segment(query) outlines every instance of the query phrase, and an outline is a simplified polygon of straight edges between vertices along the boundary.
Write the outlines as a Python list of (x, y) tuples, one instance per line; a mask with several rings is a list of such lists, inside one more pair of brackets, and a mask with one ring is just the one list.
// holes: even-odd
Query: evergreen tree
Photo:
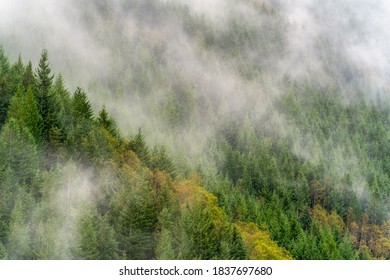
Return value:
[(114, 119), (108, 115), (108, 113), (105, 107), (104, 105), (99, 113), (97, 120), (100, 125), (105, 129), (112, 135), (114, 136), (118, 136), (118, 132)]
[(169, 157), (165, 147), (161, 146), (160, 148), (154, 147), (154, 148), (150, 157), (150, 163), (149, 167), (152, 169), (161, 170), (161, 171), (165, 171), (173, 177), (175, 177), (176, 173), (175, 166), (171, 159)]
[(173, 239), (172, 234), (169, 230), (165, 229), (164, 228), (160, 234), (159, 234), (157, 242), (156, 251), (156, 259), (163, 260), (171, 260), (175, 259), (175, 253), (173, 247)]
[(31, 247), (31, 230), (28, 222), (32, 207), (33, 203), (33, 199), (28, 193), (23, 190), (22, 189), (19, 193), (15, 203), (15, 206), (11, 213), (10, 228), (9, 237), (7, 247), (8, 257), (11, 259), (32, 259), (33, 257)]
[(86, 121), (92, 121), (93, 119), (94, 113), (91, 105), (86, 94), (81, 88), (77, 88), (74, 94), (72, 101), (72, 113), (74, 118), (76, 122), (85, 120)]
[(25, 68), (22, 79), (23, 88), (26, 90), (30, 88), (32, 89), (32, 92), (35, 92), (35, 87), (36, 89), (37, 82), (35, 78), (31, 61), (29, 61), (29, 62)]
[(93, 110), (85, 92), (81, 89), (77, 88), (75, 92), (71, 101), (71, 109), (72, 123), (71, 127), (68, 132), (67, 137), (67, 142), (72, 152), (84, 160), (88, 160), (87, 159), (84, 153), (89, 152), (84, 149), (87, 144), (88, 147), (88, 135), (90, 134), (94, 124), (93, 119)]
[(7, 259), (7, 251), (5, 247), (0, 240), (0, 260), (3, 260)]
[(139, 129), (137, 134), (132, 139), (129, 144), (130, 149), (134, 151), (142, 162), (146, 165), (147, 165), (147, 167), (150, 162), (150, 153), (148, 148), (147, 147), (144, 136), (141, 129)]
[(63, 78), (60, 73), (56, 78), (53, 87), (53, 94), (56, 101), (55, 103), (58, 105), (58, 128), (62, 134), (66, 135), (72, 124), (72, 99), (68, 91), (65, 87)]
[(11, 85), (9, 78), (10, 64), (6, 55), (5, 54), (2, 46), (0, 46), (0, 129), (6, 120), (7, 112), (10, 100), (12, 96), (11, 88), (10, 83)]
[(10, 70), (11, 88), (11, 92), (15, 92), (18, 88), (23, 86), (23, 77), (25, 70), (25, 68), (20, 54), (17, 61), (15, 64), (13, 64)]
[(37, 143), (42, 141), (41, 135), (42, 135), (41, 129), (42, 119), (39, 113), (38, 106), (34, 95), (30, 87), (25, 94), (19, 86), (16, 93), (12, 98), (8, 112), (8, 118), (12, 118), (16, 120), (22, 126), (26, 127), (32, 135)]
[(234, 228), (232, 236), (231, 244), (229, 244), (230, 248), (230, 259), (240, 260), (244, 260), (247, 259), (247, 253), (245, 249), (245, 247), (242, 236), (239, 234), (236, 228)]
[(14, 171), (9, 167), (4, 170), (0, 171), (0, 243), (6, 244), (8, 239), (9, 229), (9, 225), (11, 213), (14, 206), (16, 195), (20, 187), (19, 183)]
[(48, 54), (47, 50), (43, 50), (41, 56), (38, 67), (35, 74), (36, 78), (36, 96), (38, 104), (39, 111), (42, 119), (42, 136), (45, 141), (48, 140), (49, 136), (50, 129), (55, 126), (59, 127), (58, 126), (58, 118), (57, 114), (58, 108), (52, 90), (52, 86), (54, 77), (51, 73), (48, 61)]
[(19, 125), (17, 121), (11, 118), (7, 121), (2, 130), (0, 136), (0, 166), (8, 166), (14, 171), (20, 182), (30, 182), (35, 175), (35, 173), (39, 166), (37, 147), (34, 139), (28, 130), (28, 129), (23, 126)]

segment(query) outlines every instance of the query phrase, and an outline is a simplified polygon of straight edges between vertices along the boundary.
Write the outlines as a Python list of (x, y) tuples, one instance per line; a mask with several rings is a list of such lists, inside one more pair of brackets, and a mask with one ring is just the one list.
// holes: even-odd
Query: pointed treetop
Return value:
[(6, 55), (2, 46), (0, 46), (0, 77), (3, 74), (7, 73), (9, 71), (10, 65), (8, 58)]
[(109, 132), (114, 136), (115, 136), (118, 134), (116, 124), (112, 117), (110, 117), (107, 111), (105, 106), (103, 105), (102, 109), (100, 111), (97, 119), (101, 126), (102, 126)]
[(48, 58), (48, 54), (47, 50), (44, 49), (41, 54), (41, 56), (38, 67), (36, 71), (36, 75), (38, 90), (40, 91), (41, 95), (45, 95), (49, 94), (49, 91), (52, 85), (54, 77), (55, 76), (51, 74), (51, 70), (49, 66)]
[(35, 87), (36, 83), (36, 81), (34, 75), (31, 61), (29, 61), (29, 62), (25, 68), (25, 70), (22, 78), (23, 86), (26, 90), (30, 87), (33, 89)]
[(90, 103), (86, 94), (81, 88), (77, 87), (77, 88), (74, 94), (72, 102), (73, 104), (73, 109), (74, 117), (78, 119), (87, 119), (92, 120), (94, 115), (92, 107)]

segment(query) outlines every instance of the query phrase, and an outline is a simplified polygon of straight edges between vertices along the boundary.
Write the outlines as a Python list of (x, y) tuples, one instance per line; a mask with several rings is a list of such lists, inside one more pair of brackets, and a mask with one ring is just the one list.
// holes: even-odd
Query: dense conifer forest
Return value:
[[(80, 38), (81, 44), (71, 48), (47, 44), (34, 55), (36, 62), (25, 60), (22, 51), (11, 47), (14, 38), (4, 32), (0, 39), (0, 109), (0, 259), (318, 259), (390, 259), (390, 91), (383, 79), (336, 47), (339, 39), (325, 31), (309, 40), (303, 51), (291, 43), (295, 27), (287, 18), (281, 1), (227, 0), (222, 13), (217, 9), (212, 13), (181, 1), (100, 0), (96, 1), (71, 1), (68, 11), (84, 34), (71, 39)], [(332, 8), (320, 3), (311, 10), (320, 24), (324, 19), (318, 11)], [(74, 50), (83, 49), (82, 55), (93, 56), (89, 63), (78, 61), (79, 55)], [(351, 19), (341, 32), (345, 32), (353, 24)]]

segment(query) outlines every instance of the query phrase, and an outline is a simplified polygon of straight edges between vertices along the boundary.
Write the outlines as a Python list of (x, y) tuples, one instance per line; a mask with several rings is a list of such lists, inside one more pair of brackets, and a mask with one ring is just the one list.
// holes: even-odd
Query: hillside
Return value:
[[(363, 25), (362, 6), (352, 12), (348, 2), (316, 5), (283, 3), (279, 1), (211, 1), (207, 9), (196, 1), (101, 1), (70, 1), (66, 4), (48, 4), (36, 14), (45, 16), (53, 24), (50, 28), (41, 22), (40, 17), (26, 17), (15, 25), (20, 35), (28, 32), (27, 23), (45, 43), (33, 41), (29, 44), (0, 27), (0, 144), (0, 257), (6, 259), (390, 259), (390, 102), (386, 76), (390, 68), (386, 60), (365, 61), (361, 54), (378, 58), (388, 50), (381, 45), (382, 31), (373, 21)], [(379, 13), (381, 8), (367, 5), (366, 12)], [(375, 39), (379, 43), (374, 51), (370, 41)], [(35, 63), (24, 61), (24, 52)], [(340, 25), (329, 24), (329, 17)], [(49, 36), (50, 32), (63, 36)]]

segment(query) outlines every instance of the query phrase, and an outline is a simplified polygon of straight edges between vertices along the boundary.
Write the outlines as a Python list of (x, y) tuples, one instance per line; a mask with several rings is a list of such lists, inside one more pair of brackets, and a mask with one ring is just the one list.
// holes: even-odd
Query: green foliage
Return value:
[(129, 148), (134, 151), (139, 158), (145, 165), (149, 165), (150, 163), (150, 153), (145, 141), (145, 139), (141, 129), (139, 129), (138, 132), (129, 143)]
[(51, 75), (51, 70), (49, 66), (48, 58), (48, 54), (47, 50), (42, 50), (41, 56), (38, 67), (35, 74), (36, 78), (36, 97), (38, 105), (39, 112), (41, 116), (42, 120), (42, 138), (48, 141), (50, 129), (55, 126), (58, 126), (57, 105), (52, 90), (52, 86), (54, 75)]
[(175, 177), (176, 173), (176, 169), (174, 164), (171, 158), (169, 157), (167, 152), (164, 146), (159, 147), (161, 148), (154, 147), (151, 154), (150, 159), (150, 163), (149, 167), (152, 169), (164, 171), (171, 175), (173, 177)]
[(2, 46), (0, 46), (0, 127), (3, 125), (6, 119), (9, 103), (12, 96), (12, 93), (10, 89), (10, 82), (9, 78), (10, 64), (7, 56), (6, 55)]
[(37, 143), (42, 141), (41, 135), (42, 136), (41, 126), (42, 122), (42, 118), (38, 110), (38, 106), (34, 95), (31, 88), (28, 88), (26, 92), (23, 92), (20, 86), (13, 97), (12, 97), (8, 111), (8, 115), (7, 118), (12, 118), (16, 120), (20, 125), (26, 127), (30, 132), (34, 138)]
[(76, 259), (97, 260), (97, 259), (108, 260), (117, 259), (117, 247), (118, 245), (115, 239), (115, 232), (113, 228), (109, 223), (107, 217), (100, 217), (93, 213), (85, 214), (81, 220), (80, 219), (79, 232), (78, 245), (76, 251)]
[(18, 194), (15, 203), (14, 209), (12, 210), (9, 227), (9, 234), (7, 248), (8, 257), (11, 259), (33, 259), (31, 248), (30, 231), (31, 230), (28, 222), (32, 207), (33, 203), (32, 198), (28, 193), (22, 190)]
[(72, 101), (72, 115), (76, 122), (87, 121), (92, 121), (93, 119), (94, 113), (91, 105), (86, 94), (81, 88), (77, 88), (73, 96)]
[(156, 259), (163, 260), (174, 260), (175, 258), (175, 253), (173, 247), (173, 240), (172, 233), (169, 231), (164, 229), (159, 235), (156, 247)]
[(100, 125), (105, 129), (113, 136), (118, 136), (118, 130), (115, 122), (113, 118), (109, 116), (109, 115), (105, 107), (104, 105), (99, 113), (97, 120)]
[(23, 126), (19, 125), (17, 121), (11, 118), (7, 122), (4, 126), (0, 134), (0, 166), (7, 166), (11, 168), (21, 183), (29, 183), (35, 175), (35, 173), (38, 169), (40, 164), (38, 154), (37, 147), (33, 138), (28, 129)]
[(33, 91), (34, 93), (37, 83), (33, 70), (32, 64), (30, 60), (29, 62), (25, 68), (25, 72), (23, 74), (22, 80), (23, 88), (26, 89), (31, 88)]
[[(245, 0), (245, 5), (252, 8), (258, 20), (254, 21), (235, 11), (230, 11), (224, 23), (216, 25), (206, 17), (193, 14), (184, 5), (154, 1), (139, 1), (123, 4), (123, 9), (131, 9), (130, 15), (153, 14), (153, 24), (164, 28), (136, 31), (132, 43), (118, 38), (122, 27), (116, 26), (110, 4), (98, 4), (98, 13), (94, 3), (82, 2), (85, 24), (97, 27), (109, 40), (115, 50), (110, 68), (115, 74), (92, 84), (97, 93), (108, 91), (121, 98), (129, 91), (131, 102), (142, 101), (142, 110), (149, 111), (162, 128), (174, 133), (172, 146), (147, 146), (159, 132), (147, 136), (143, 131), (151, 131), (149, 126), (125, 139), (104, 105), (96, 116), (86, 92), (79, 88), (71, 96), (61, 75), (54, 76), (51, 72), (47, 51), (43, 50), (35, 75), (31, 62), (24, 64), (21, 57), (12, 65), (0, 47), (0, 258), (23, 259), (339, 259), (356, 259), (389, 258), (389, 208), (390, 182), (389, 109), (384, 105), (375, 105), (361, 97), (348, 99), (345, 93), (365, 88), (344, 89), (339, 84), (356, 70), (343, 62), (329, 77), (337, 77), (330, 87), (302, 81), (291, 82), (288, 76), (283, 83), (276, 78), (286, 93), (280, 94), (261, 117), (257, 106), (271, 90), (267, 84), (279, 67), (275, 59), (287, 54), (284, 22), (271, 5), (259, 1)], [(182, 48), (179, 56), (197, 60), (193, 68), (198, 71), (206, 66), (235, 78), (226, 88), (247, 92), (243, 105), (232, 102), (241, 99), (238, 93), (227, 90), (229, 100), (224, 100), (218, 91), (226, 87), (216, 74), (199, 73), (191, 77), (171, 60), (173, 48), (167, 40), (164, 21), (171, 23), (183, 22), (183, 33), (198, 50)], [(207, 137), (208, 154), (197, 168), (199, 175), (186, 172), (198, 164), (189, 152), (188, 161), (179, 162), (172, 148), (184, 141), (197, 142), (198, 138), (191, 139), (194, 131), (202, 131), (214, 137)], [(324, 46), (319, 52), (325, 61), (337, 57), (333, 52), (322, 53)], [(332, 71), (327, 65), (323, 71)], [(215, 57), (216, 63), (207, 59)]]

